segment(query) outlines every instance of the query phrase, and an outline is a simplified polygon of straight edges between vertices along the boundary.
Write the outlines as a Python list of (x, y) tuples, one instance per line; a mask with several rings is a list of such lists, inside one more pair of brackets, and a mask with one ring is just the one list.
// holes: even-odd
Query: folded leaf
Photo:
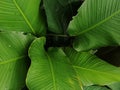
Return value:
[(34, 38), (33, 36), (29, 35), (23, 35), (22, 33), (18, 33), (14, 32), (8, 33), (0, 32), (0, 89), (3, 90), (21, 90), (25, 85), (25, 80), (28, 66), (26, 62), (27, 58), (27, 49), (29, 45), (32, 41)]
[(43, 17), (39, 14), (41, 14), (39, 10), (39, 8), (41, 0), (28, 0), (30, 1), (26, 0), (1, 0), (0, 3), (0, 30), (5, 31), (13, 31), (13, 30), (15, 31), (30, 32), (34, 34), (38, 33), (36, 34), (38, 34), (42, 32), (43, 33), (45, 29), (44, 30), (45, 26), (44, 24)]
[(62, 50), (63, 49), (57, 48), (51, 48), (46, 52), (44, 49), (45, 39), (46, 38), (42, 37), (35, 40), (30, 47), (29, 51), (29, 55), (31, 60), (31, 65), (29, 71), (28, 70), (27, 80), (26, 82), (29, 89), (30, 90), (82, 90), (81, 88), (81, 84), (79, 79), (76, 75), (76, 73), (73, 68), (70, 64), (68, 59)]
[(87, 86), (85, 85), (95, 85), (93, 84), (100, 85), (104, 85), (112, 83), (118, 81), (120, 81), (120, 69), (107, 63), (108, 62), (103, 61), (95, 56), (86, 52), (81, 52), (83, 53), (77, 52), (75, 50), (68, 48), (66, 48), (65, 51), (66, 55), (68, 56), (70, 61), (77, 73), (80, 78), (80, 79), (83, 84), (83, 85)]
[(73, 19), (70, 23), (68, 29), (69, 34), (72, 36), (77, 36), (75, 40), (73, 45), (76, 50), (79, 51), (87, 50), (95, 48), (97, 48), (110, 45), (120, 45), (120, 2), (117, 0), (85, 0), (82, 6), (79, 8), (78, 13)]

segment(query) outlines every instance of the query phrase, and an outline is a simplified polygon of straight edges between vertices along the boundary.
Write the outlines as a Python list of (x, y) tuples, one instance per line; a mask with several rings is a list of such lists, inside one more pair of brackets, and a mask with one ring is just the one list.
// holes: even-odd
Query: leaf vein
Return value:
[(21, 56), (17, 57), (13, 59), (2, 61), (0, 62), (0, 66), (1, 65), (13, 62), (20, 60), (23, 58), (27, 57), (25, 56)]
[(16, 7), (19, 11), (23, 17), (25, 21), (33, 33), (35, 34), (35, 31), (31, 24), (27, 18), (24, 14), (20, 7), (18, 5), (16, 1), (17, 0), (13, 0), (14, 3)]
[(79, 33), (79, 35), (83, 34), (97, 27), (98, 26), (99, 26), (105, 22), (109, 20), (116, 15), (120, 13), (120, 10), (119, 10), (115, 12), (111, 15), (98, 23), (84, 30)]
[(47, 55), (50, 66), (51, 71), (52, 75), (53, 81), (54, 90), (57, 90), (55, 82), (56, 82), (55, 79), (54, 73), (53, 66), (51, 62), (51, 60), (47, 53), (45, 54)]

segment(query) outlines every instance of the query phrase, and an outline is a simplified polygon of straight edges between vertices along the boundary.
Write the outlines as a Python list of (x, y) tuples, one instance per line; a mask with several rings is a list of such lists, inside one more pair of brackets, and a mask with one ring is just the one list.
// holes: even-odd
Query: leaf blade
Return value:
[(10, 32), (12, 33), (5, 32), (1, 32), (0, 35), (0, 72), (1, 70), (0, 77), (0, 88), (3, 90), (8, 89), (15, 90), (19, 90), (23, 88), (25, 84), (25, 79), (28, 67), (26, 62), (27, 58), (27, 52), (24, 50), (28, 50), (27, 49), (29, 45), (32, 41), (34, 38), (33, 36), (29, 35), (23, 35), (22, 33)]
[(119, 73), (120, 69), (107, 63), (108, 62), (105, 62), (95, 56), (90, 54), (90, 53), (85, 52), (79, 53), (81, 52), (76, 52), (76, 51), (70, 48), (67, 48), (64, 50), (66, 54), (69, 58), (71, 62), (71, 63), (76, 70), (79, 77), (80, 77), (81, 81), (83, 84), (85, 86), (97, 84), (98, 86), (98, 84), (101, 85), (106, 85), (106, 84), (118, 81), (120, 81), (120, 80), (119, 76), (120, 72)]
[[(101, 47), (111, 45), (118, 45), (120, 44), (119, 42), (120, 36), (119, 38), (120, 31), (119, 27), (120, 19), (119, 21), (120, 10), (120, 6), (119, 8), (120, 3), (115, 0), (106, 1), (100, 0), (85, 0), (83, 4), (78, 11), (78, 13), (73, 19), (69, 25), (68, 30), (69, 34), (75, 36), (77, 36), (75, 41), (74, 42), (73, 46), (77, 51), (81, 51), (98, 48)], [(79, 42), (76, 41), (78, 40)]]
[[(75, 75), (74, 77), (74, 71), (67, 61), (66, 60), (67, 58), (64, 53), (60, 48), (50, 48), (47, 52), (45, 51), (43, 46), (45, 42), (45, 38), (37, 38), (32, 44), (29, 50), (29, 55), (31, 59), (32, 62), (29, 70), (28, 73), (26, 82), (28, 87), (31, 90), (36, 89), (40, 90), (38, 89), (56, 90), (60, 90), (67, 89), (71, 90), (76, 89), (82, 90), (80, 85), (76, 77)], [(62, 58), (58, 58), (58, 54), (60, 57)], [(38, 47), (39, 45), (39, 49)], [(36, 53), (33, 53), (34, 52)]]
[(4, 1), (0, 1), (0, 27), (1, 31), (15, 31), (30, 32), (34, 34), (39, 33), (39, 35), (42, 31), (45, 32), (45, 24), (43, 20), (43, 18), (41, 14), (41, 9), (40, 11), (40, 15), (39, 12), (39, 7), (41, 0), (35, 0), (34, 2), (31, 0), (28, 3), (27, 0), (22, 1), (24, 0), (19, 1), (21, 0), (6, 0)]

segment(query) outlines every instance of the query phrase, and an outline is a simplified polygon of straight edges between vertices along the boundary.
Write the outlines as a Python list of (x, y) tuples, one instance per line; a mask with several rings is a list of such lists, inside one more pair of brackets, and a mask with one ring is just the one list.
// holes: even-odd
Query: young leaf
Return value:
[(41, 14), (39, 10), (39, 8), (41, 0), (28, 0), (30, 1), (26, 0), (1, 0), (0, 3), (0, 30), (5, 31), (15, 31), (30, 32), (34, 34), (44, 32), (45, 28), (45, 27), (44, 23), (43, 18), (40, 14)]
[(80, 78), (80, 79), (83, 84), (83, 85), (87, 86), (85, 85), (95, 85), (93, 84), (101, 85), (105, 85), (113, 82), (120, 81), (120, 69), (107, 63), (108, 62), (103, 61), (95, 56), (86, 52), (81, 52), (83, 53), (77, 52), (75, 50), (68, 48), (66, 48), (65, 51), (66, 55), (68, 56), (70, 61), (77, 73)]
[[(69, 19), (71, 18), (72, 14), (73, 13), (75, 9), (73, 11), (72, 9), (72, 5), (71, 5), (74, 1), (74, 3), (79, 1), (80, 3), (80, 0), (43, 0), (43, 3), (44, 5), (47, 18), (49, 30), (56, 33), (64, 33), (68, 25)], [(76, 5), (77, 7), (77, 4)]]
[(75, 40), (73, 45), (76, 50), (79, 51), (87, 50), (100, 47), (111, 45), (120, 45), (120, 2), (117, 0), (85, 0), (82, 6), (79, 8), (78, 13), (73, 19), (70, 23), (68, 29), (69, 34), (72, 36), (77, 36)]
[(51, 48), (46, 52), (44, 49), (45, 39), (46, 38), (42, 37), (37, 39), (31, 44), (29, 51), (29, 55), (31, 60), (31, 65), (29, 71), (28, 70), (27, 80), (26, 82), (29, 89), (30, 90), (82, 90), (80, 81), (76, 75), (76, 74), (73, 68), (68, 61), (68, 59), (62, 50), (63, 49), (57, 48)]
[(27, 49), (29, 45), (32, 41), (34, 38), (33, 36), (29, 35), (23, 35), (22, 33), (18, 33), (14, 32), (8, 33), (0, 32), (0, 90), (21, 90), (25, 85), (25, 81), (27, 70), (28, 67), (26, 62), (27, 54)]

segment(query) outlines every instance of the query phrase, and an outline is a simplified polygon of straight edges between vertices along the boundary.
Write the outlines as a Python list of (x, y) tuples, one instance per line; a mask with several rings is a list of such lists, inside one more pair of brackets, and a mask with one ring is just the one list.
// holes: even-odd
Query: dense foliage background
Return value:
[(120, 0), (28, 0), (1, 0), (0, 3), (0, 90), (120, 90), (120, 29)]

